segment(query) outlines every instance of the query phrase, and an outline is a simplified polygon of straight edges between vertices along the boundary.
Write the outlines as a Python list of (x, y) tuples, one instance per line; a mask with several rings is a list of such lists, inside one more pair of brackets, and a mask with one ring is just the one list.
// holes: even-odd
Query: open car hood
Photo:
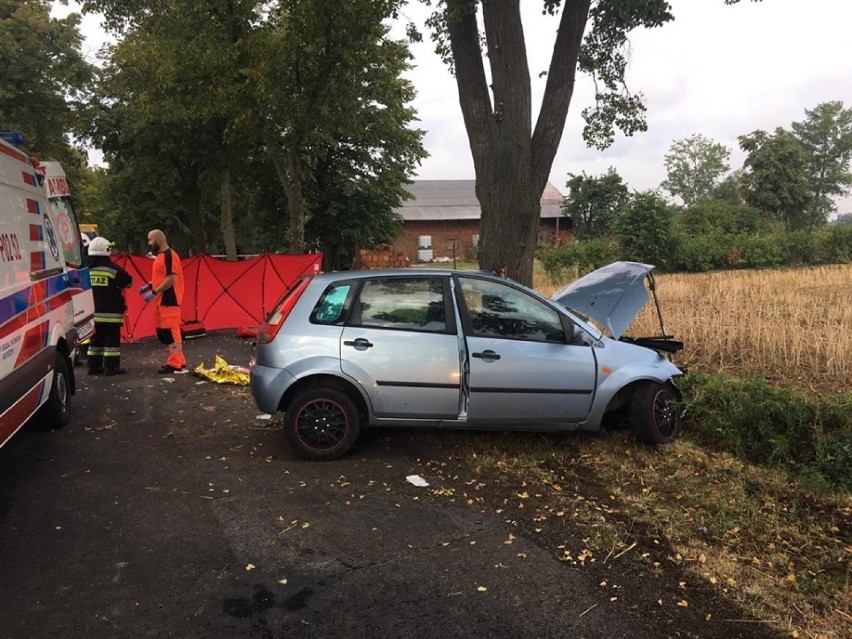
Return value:
[(619, 339), (648, 300), (645, 278), (655, 267), (651, 265), (634, 262), (618, 261), (596, 270), (567, 285), (552, 295), (551, 299), (568, 308), (586, 315), (597, 321), (609, 331), (614, 339)]

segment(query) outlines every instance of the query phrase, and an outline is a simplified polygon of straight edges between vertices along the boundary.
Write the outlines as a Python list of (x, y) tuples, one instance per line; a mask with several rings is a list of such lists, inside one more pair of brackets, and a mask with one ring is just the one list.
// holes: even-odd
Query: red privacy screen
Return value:
[[(182, 316), (184, 321), (197, 320), (203, 322), (206, 330), (228, 329), (243, 326), (256, 327), (263, 321), (275, 303), (293, 283), (304, 274), (320, 272), (323, 254), (295, 255), (266, 254), (239, 261), (226, 261), (202, 254), (182, 259), (185, 282)], [(126, 292), (127, 308), (122, 334), (122, 341), (136, 341), (156, 334), (152, 304), (147, 304), (136, 292), (139, 286), (150, 281), (152, 258), (120, 253), (113, 258), (116, 264), (125, 269), (134, 279), (134, 286)]]

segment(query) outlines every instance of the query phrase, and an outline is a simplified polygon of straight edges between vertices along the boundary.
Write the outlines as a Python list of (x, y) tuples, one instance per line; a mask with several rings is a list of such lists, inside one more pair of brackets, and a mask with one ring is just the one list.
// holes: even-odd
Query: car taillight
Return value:
[(265, 323), (261, 325), (258, 334), (258, 343), (265, 344), (271, 342), (275, 337), (288, 316), (309, 284), (312, 278), (308, 276), (303, 278), (298, 282), (289, 290), (285, 294), (276, 306), (274, 311), (270, 314)]

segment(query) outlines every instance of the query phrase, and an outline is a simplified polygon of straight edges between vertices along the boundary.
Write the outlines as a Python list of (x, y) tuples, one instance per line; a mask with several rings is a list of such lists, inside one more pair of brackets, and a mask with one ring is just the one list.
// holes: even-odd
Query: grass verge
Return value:
[[(653, 575), (677, 585), (647, 604), (650, 613), (665, 606), (687, 606), (710, 593), (736, 604), (747, 619), (718, 618), (706, 602), (699, 619), (717, 625), (712, 636), (730, 636), (721, 624), (758, 624), (790, 636), (832, 639), (852, 636), (852, 498), (848, 489), (852, 469), (839, 452), (852, 433), (849, 397), (814, 397), (751, 380), (739, 381), (718, 376), (692, 376), (685, 386), (692, 417), (687, 419), (683, 439), (670, 446), (651, 448), (635, 443), (629, 432), (617, 431), (598, 437), (533, 435), (516, 433), (469, 435), (452, 439), (447, 459), (423, 463), (455, 487), (445, 495), (497, 512), (566, 562), (598, 571), (602, 584), (612, 581), (602, 569), (608, 562), (628, 562), (634, 575)], [(756, 625), (743, 636), (760, 636)], [(644, 596), (640, 588), (633, 599)]]

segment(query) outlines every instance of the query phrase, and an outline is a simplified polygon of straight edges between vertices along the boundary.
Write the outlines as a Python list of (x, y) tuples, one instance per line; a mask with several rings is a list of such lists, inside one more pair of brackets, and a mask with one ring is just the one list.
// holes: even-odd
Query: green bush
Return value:
[(784, 258), (784, 263), (791, 266), (808, 265), (812, 264), (817, 253), (817, 238), (813, 232), (802, 230), (782, 234), (779, 236), (780, 244), (783, 248)]
[(852, 259), (852, 225), (846, 224), (836, 224), (821, 230), (820, 253), (824, 263), (849, 263)]
[[(550, 276), (557, 276), (572, 268), (582, 274), (619, 259), (636, 259), (650, 262), (668, 271), (699, 272), (729, 268), (774, 268), (778, 267), (846, 263), (852, 262), (852, 225), (837, 224), (814, 230), (780, 231), (757, 234), (744, 232), (733, 234), (717, 230), (697, 234), (688, 231), (689, 225), (681, 221), (676, 234), (670, 235), (662, 226), (653, 230), (644, 229), (634, 237), (627, 236), (625, 228), (620, 231), (625, 234), (620, 243), (597, 239), (570, 242), (562, 247), (541, 249), (539, 257)], [(657, 244), (655, 252), (641, 252), (641, 246), (651, 243), (652, 236)]]
[(767, 233), (777, 229), (779, 224), (763, 215), (758, 209), (742, 204), (732, 204), (718, 200), (705, 200), (694, 205), (690, 208), (685, 210), (678, 220), (683, 230), (691, 235), (710, 235), (746, 233)]
[(784, 264), (784, 247), (780, 241), (780, 237), (776, 234), (762, 235), (739, 234), (731, 238), (739, 256), (739, 266), (750, 268), (774, 268)]
[(675, 243), (676, 249), (671, 261), (672, 270), (691, 272), (702, 272), (726, 268), (729, 264), (729, 257), (731, 253), (731, 242), (727, 236), (716, 234), (706, 235), (680, 235)]
[(601, 239), (591, 239), (583, 241), (570, 241), (562, 246), (540, 250), (538, 256), (546, 272), (553, 278), (558, 278), (570, 270), (576, 271), (579, 276), (621, 259), (621, 248), (617, 243)]
[(722, 375), (692, 375), (684, 376), (681, 385), (685, 392), (688, 418), (695, 429), (692, 435), (704, 444), (721, 448), (750, 462), (781, 468), (831, 487), (848, 491), (852, 488), (852, 393), (812, 397), (803, 391), (776, 387), (756, 378), (738, 380)]
[(636, 193), (628, 204), (619, 211), (611, 225), (611, 229), (622, 246), (625, 259), (648, 263), (666, 268), (673, 253), (675, 211), (657, 192), (648, 191), (640, 193)]

